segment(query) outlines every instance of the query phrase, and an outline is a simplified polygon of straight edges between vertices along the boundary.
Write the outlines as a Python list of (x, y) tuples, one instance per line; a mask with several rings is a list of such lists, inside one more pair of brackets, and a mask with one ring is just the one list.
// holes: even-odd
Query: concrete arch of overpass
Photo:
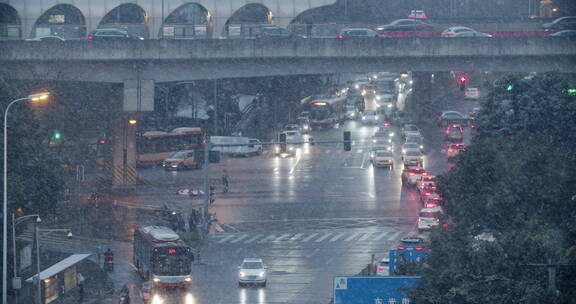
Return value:
[(151, 38), (156, 38), (163, 23), (163, 17), (166, 18), (171, 12), (188, 3), (195, 3), (205, 8), (212, 16), (214, 33), (221, 33), (230, 17), (241, 8), (248, 4), (261, 4), (272, 12), (277, 26), (286, 27), (299, 14), (312, 8), (334, 4), (338, 0), (219, 0), (179, 0), (165, 1), (163, 8), (162, 1), (150, 0), (138, 0), (134, 1), (120, 0), (83, 1), (73, 0), (0, 0), (0, 4), (5, 4), (13, 8), (20, 17), (22, 37), (31, 37), (35, 22), (49, 9), (60, 4), (72, 5), (80, 11), (85, 18), (87, 31), (89, 32), (97, 28), (106, 14), (120, 5), (130, 3), (137, 5), (146, 13), (148, 30), (151, 34)]

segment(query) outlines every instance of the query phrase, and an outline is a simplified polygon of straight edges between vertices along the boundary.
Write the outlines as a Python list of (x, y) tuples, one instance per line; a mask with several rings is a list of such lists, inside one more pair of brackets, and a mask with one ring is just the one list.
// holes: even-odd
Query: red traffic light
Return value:
[(106, 141), (105, 139), (99, 139), (98, 142), (98, 144), (103, 145), (107, 142)]
[(460, 83), (461, 83), (463, 84), (467, 82), (467, 77), (463, 75), (463, 76), (460, 77)]

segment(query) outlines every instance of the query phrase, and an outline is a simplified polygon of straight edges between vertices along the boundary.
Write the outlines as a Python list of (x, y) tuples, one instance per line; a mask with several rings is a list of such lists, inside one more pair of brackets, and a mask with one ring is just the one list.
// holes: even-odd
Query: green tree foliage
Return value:
[[(453, 169), (439, 178), (439, 186), (445, 198), (445, 209), (452, 221), (450, 227), (432, 232), (429, 258), (422, 268), (422, 285), (413, 292), (418, 303), (573, 303), (576, 287), (575, 268), (560, 268), (556, 278), (559, 297), (548, 291), (548, 275), (546, 267), (537, 267), (529, 264), (545, 264), (549, 261), (562, 264), (576, 264), (576, 136), (576, 97), (567, 95), (565, 90), (567, 86), (560, 76), (539, 75), (531, 77), (508, 77), (496, 83), (489, 95), (478, 118), (478, 132), (467, 152), (461, 155)], [(479, 238), (480, 235), (491, 235), (493, 239)], [(502, 128), (512, 133), (501, 132)]]
[[(58, 200), (63, 192), (64, 181), (59, 159), (48, 149), (48, 140), (53, 133), (39, 123), (39, 113), (41, 105), (32, 105), (24, 101), (16, 104), (11, 107), (8, 119), (8, 185), (9, 213), (14, 212), (17, 208), (21, 207), (25, 213), (37, 213), (44, 215), (52, 213)], [(26, 96), (30, 91), (24, 93), (18, 92), (4, 82), (0, 80), (0, 102), (3, 114), (8, 103), (19, 97)]]

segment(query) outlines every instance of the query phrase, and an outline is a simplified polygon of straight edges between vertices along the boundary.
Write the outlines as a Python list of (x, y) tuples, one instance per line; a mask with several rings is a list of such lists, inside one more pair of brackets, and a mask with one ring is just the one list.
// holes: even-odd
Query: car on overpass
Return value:
[(459, 33), (466, 32), (472, 32), (476, 31), (472, 29), (467, 27), (461, 26), (453, 26), (455, 27), (450, 27), (446, 29), (441, 33), (441, 37), (451, 37)]
[(371, 29), (365, 28), (346, 28), (341, 31), (337, 37), (337, 38), (341, 39), (356, 38), (371, 38), (386, 37), (388, 36), (382, 35)]
[(145, 38), (129, 34), (128, 32), (113, 28), (101, 28), (95, 30), (88, 34), (87, 39), (91, 41), (97, 41), (104, 40), (102, 41), (117, 40), (143, 40)]
[(45, 36), (28, 39), (25, 40), (28, 41), (51, 41), (64, 42), (65, 40), (65, 39), (59, 36), (55, 36), (51, 35), (53, 36)]
[(576, 30), (563, 30), (558, 32), (557, 32), (550, 35), (550, 36), (555, 37), (576, 37)]
[(567, 16), (556, 19), (550, 23), (546, 23), (542, 25), (545, 30), (561, 30), (576, 29), (576, 16)]
[(468, 32), (463, 32), (457, 33), (450, 37), (454, 38), (471, 37), (485, 38), (489, 38), (493, 37), (492, 35), (480, 32), (474, 31), (466, 31)]
[(420, 20), (416, 19), (398, 19), (388, 24), (377, 27), (377, 31), (381, 34), (387, 31), (428, 31), (433, 30), (433, 26)]

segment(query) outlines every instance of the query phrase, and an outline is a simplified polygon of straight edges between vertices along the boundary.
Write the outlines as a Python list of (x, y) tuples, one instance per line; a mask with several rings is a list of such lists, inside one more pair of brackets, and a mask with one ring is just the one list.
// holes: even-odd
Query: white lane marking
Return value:
[(302, 242), (305, 242), (310, 241), (310, 240), (318, 235), (318, 233), (312, 233), (314, 234), (310, 235), (309, 236), (302, 240)]
[(283, 241), (283, 239), (284, 239), (292, 235), (293, 234), (287, 233), (289, 234), (283, 234), (283, 235), (279, 237), (272, 241), (276, 242)]
[(244, 234), (246, 235), (241, 235), (241, 236), (231, 241), (230, 243), (236, 243), (248, 237), (250, 235)]
[(316, 242), (320, 242), (324, 240), (330, 236), (331, 234), (332, 236), (332, 233), (328, 233), (319, 238), (314, 241)]
[(371, 233), (365, 233), (362, 237), (357, 240), (358, 241), (365, 241), (373, 234)]
[(361, 233), (355, 233), (353, 234), (344, 240), (345, 241), (347, 242), (350, 241), (359, 235)]
[(365, 169), (365, 165), (368, 154), (369, 153), (365, 153), (363, 158), (361, 168), (364, 169)]
[(268, 241), (268, 240), (272, 240), (276, 238), (276, 235), (274, 234), (272, 234), (267, 237), (259, 241), (258, 243), (262, 243)]
[(402, 235), (402, 231), (398, 231), (394, 233), (387, 239), (390, 241), (395, 240), (401, 233)]
[(362, 153), (363, 151), (363, 149), (360, 149), (356, 150), (356, 153)]
[(237, 235), (232, 234), (232, 235), (227, 236), (217, 241), (217, 243), (223, 243), (235, 237)]
[(276, 172), (278, 172), (279, 168), (277, 167), (275, 167), (273, 171)]
[(297, 166), (298, 165), (301, 158), (298, 156), (296, 159), (296, 161), (294, 165), (292, 167), (289, 173), (289, 174), (293, 174), (294, 171)]
[(340, 234), (335, 236), (329, 240), (329, 242), (333, 242), (337, 240), (343, 236), (347, 234), (346, 233), (342, 233)]
[(390, 231), (386, 231), (388, 232), (384, 232), (380, 234), (373, 239), (374, 241), (378, 241), (390, 233), (392, 232)]
[(305, 234), (301, 233), (298, 233), (288, 240), (288, 241), (292, 242), (297, 240), (298, 239)]
[(246, 244), (250, 243), (263, 236), (263, 234), (259, 234), (249, 239), (244, 242)]

